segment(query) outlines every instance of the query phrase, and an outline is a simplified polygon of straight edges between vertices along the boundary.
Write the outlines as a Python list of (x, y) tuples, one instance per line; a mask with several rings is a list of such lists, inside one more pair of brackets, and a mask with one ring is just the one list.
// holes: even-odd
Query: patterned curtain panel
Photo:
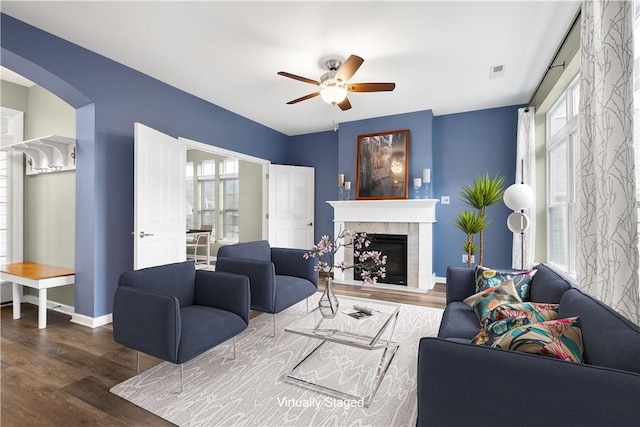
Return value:
[[(535, 192), (535, 107), (519, 108), (518, 117), (516, 167), (516, 176), (515, 183), (523, 182), (533, 188)], [(533, 204), (525, 212), (529, 219), (529, 229), (523, 234), (514, 233), (513, 239), (512, 260), (512, 267), (515, 269), (526, 269), (532, 267), (534, 263), (535, 233), (535, 219), (536, 207), (534, 198)], [(524, 237), (524, 245), (521, 242)], [(522, 255), (524, 246), (524, 257)]]
[(640, 324), (640, 291), (638, 273), (638, 247), (633, 136), (633, 68), (632, 1), (582, 1), (580, 119), (580, 140), (577, 167), (578, 175), (576, 202), (577, 216), (577, 269), (578, 281), (584, 290), (600, 299), (635, 322)]

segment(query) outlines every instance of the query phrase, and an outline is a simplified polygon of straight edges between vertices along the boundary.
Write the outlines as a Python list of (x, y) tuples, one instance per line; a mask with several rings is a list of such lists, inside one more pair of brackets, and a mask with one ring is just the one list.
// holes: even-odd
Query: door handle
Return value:
[(310, 226), (313, 226), (313, 222), (311, 222), (306, 225)]
[(155, 234), (150, 234), (146, 233), (143, 231), (142, 230), (139, 234), (139, 237), (142, 238), (150, 236), (152, 236)]

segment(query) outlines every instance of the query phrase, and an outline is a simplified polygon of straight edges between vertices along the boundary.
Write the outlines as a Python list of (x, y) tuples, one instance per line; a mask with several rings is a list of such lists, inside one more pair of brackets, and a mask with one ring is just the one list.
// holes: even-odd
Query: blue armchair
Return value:
[(289, 307), (307, 298), (317, 292), (318, 282), (318, 274), (314, 269), (315, 264), (314, 259), (304, 259), (305, 249), (272, 248), (267, 241), (254, 241), (220, 247), (217, 254), (216, 271), (244, 274), (249, 277), (251, 293), (251, 309), (273, 314), (273, 333), (275, 337), (275, 315)]
[(217, 345), (233, 337), (233, 356), (235, 357), (235, 336), (247, 328), (249, 320), (250, 291), (248, 277), (240, 275), (195, 269), (193, 262), (183, 262), (127, 272), (121, 275), (114, 299), (113, 316), (113, 331), (115, 341), (137, 351), (136, 373), (139, 373), (139, 351), (175, 364), (180, 364), (181, 370), (180, 385), (182, 391), (183, 367), (184, 363)]

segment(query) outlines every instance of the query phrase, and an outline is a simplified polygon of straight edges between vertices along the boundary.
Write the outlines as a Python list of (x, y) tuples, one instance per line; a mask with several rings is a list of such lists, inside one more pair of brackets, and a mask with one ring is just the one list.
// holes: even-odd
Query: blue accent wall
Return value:
[[(477, 176), (487, 173), (492, 177), (497, 173), (505, 176), (505, 188), (515, 182), (516, 143), (517, 137), (517, 111), (521, 106), (510, 106), (471, 112), (439, 116), (434, 117), (433, 158), (434, 166), (432, 177), (437, 198), (449, 194), (451, 203), (447, 205), (437, 204), (437, 223), (434, 229), (434, 272), (439, 276), (445, 276), (447, 265), (463, 265), (461, 243), (466, 240), (466, 235), (452, 224), (458, 212), (468, 208), (461, 199), (459, 193), (463, 184), (471, 185)], [(487, 217), (490, 223), (485, 233), (485, 265), (498, 268), (511, 268), (512, 233), (506, 227), (506, 219), (511, 212), (502, 202), (487, 208)]]
[(337, 176), (339, 172), (337, 167), (338, 149), (338, 132), (328, 131), (290, 137), (289, 154), (288, 164), (299, 166), (310, 166), (315, 168), (315, 223), (314, 236), (316, 243), (322, 235), (333, 236), (333, 208), (325, 201), (338, 199), (338, 187)]
[(2, 65), (26, 77), (55, 94), (77, 109), (77, 147), (78, 155), (76, 199), (76, 269), (75, 312), (93, 318), (111, 313), (113, 296), (120, 274), (132, 268), (133, 240), (131, 234), (133, 227), (133, 136), (134, 122), (139, 122), (175, 137), (179, 136), (280, 163), (287, 162), (288, 136), (186, 93), (155, 79), (1, 13), (1, 29)]

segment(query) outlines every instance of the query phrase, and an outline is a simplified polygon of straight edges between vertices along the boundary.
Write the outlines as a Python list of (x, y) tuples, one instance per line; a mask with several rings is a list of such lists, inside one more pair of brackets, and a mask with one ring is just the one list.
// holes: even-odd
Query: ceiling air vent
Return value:
[(491, 79), (496, 78), (500, 78), (504, 76), (504, 72), (505, 66), (504, 64), (502, 65), (495, 65), (490, 67), (490, 71), (489, 78)]

